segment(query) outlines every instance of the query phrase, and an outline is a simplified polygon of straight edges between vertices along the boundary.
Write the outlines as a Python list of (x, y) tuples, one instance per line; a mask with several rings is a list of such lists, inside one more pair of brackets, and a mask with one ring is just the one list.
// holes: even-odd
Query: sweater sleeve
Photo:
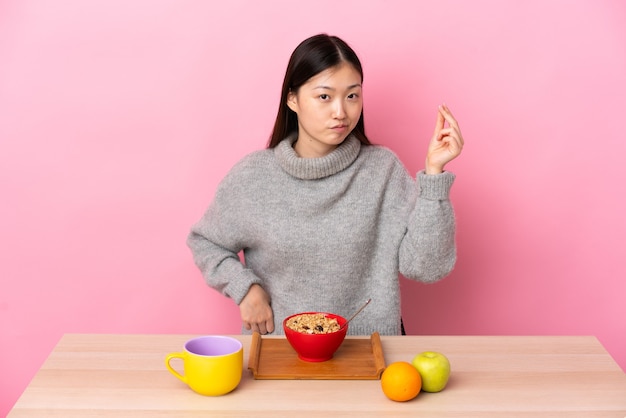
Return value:
[(454, 173), (446, 172), (436, 175), (428, 175), (421, 171), (417, 174), (417, 185), (418, 191), (415, 205), (410, 214), (407, 227), (407, 231), (400, 246), (399, 255), (399, 268), (402, 275), (408, 278), (428, 283), (437, 281), (446, 276), (452, 271), (456, 261), (456, 254), (455, 231), (456, 227), (454, 213), (449, 197), (449, 193), (455, 178)]
[(192, 252), (195, 264), (197, 265), (208, 285), (239, 304), (252, 284), (262, 282), (251, 270), (247, 268), (241, 263), (237, 250), (225, 247), (217, 242), (213, 237), (211, 215), (204, 217), (192, 227), (187, 239), (187, 244)]
[(242, 237), (246, 235), (242, 230), (241, 214), (239, 209), (245, 204), (237, 188), (229, 181), (231, 174), (220, 185), (213, 201), (201, 219), (193, 225), (187, 239), (187, 244), (191, 251), (195, 262), (202, 274), (208, 285), (239, 304), (247, 293), (250, 286), (255, 283), (262, 283), (261, 279), (242, 263), (239, 254), (246, 246)]

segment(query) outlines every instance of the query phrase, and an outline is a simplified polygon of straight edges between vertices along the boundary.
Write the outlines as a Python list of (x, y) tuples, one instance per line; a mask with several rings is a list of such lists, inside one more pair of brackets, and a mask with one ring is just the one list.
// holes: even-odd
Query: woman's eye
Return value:
[(327, 100), (329, 99), (329, 95), (325, 94), (322, 94), (318, 97), (322, 100)]
[(356, 99), (360, 96), (356, 93), (351, 93), (353, 94), (348, 95), (348, 99)]

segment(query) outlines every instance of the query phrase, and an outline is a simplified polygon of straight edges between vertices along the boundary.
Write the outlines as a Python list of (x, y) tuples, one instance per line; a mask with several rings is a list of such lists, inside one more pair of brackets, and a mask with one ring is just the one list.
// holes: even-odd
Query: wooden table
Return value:
[(194, 393), (165, 369), (164, 358), (167, 353), (181, 350), (183, 345), (193, 335), (68, 335), (63, 337), (10, 412), (9, 418), (28, 417), (178, 417), (344, 417), (571, 417), (582, 418), (605, 417), (626, 418), (626, 376), (594, 336), (425, 336), (381, 337), (386, 362), (410, 361), (415, 354), (427, 350), (441, 351), (450, 358), (452, 373), (447, 389), (439, 393), (421, 393), (412, 401), (399, 403), (388, 400), (383, 394), (378, 380), (255, 380), (246, 368), (251, 336), (234, 336), (244, 343), (244, 377), (235, 392), (221, 397), (205, 397)]

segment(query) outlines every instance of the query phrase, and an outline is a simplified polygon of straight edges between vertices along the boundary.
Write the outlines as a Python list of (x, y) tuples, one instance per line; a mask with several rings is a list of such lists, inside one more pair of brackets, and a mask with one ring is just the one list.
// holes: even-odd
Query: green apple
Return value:
[(439, 392), (444, 389), (449, 379), (451, 369), (449, 360), (446, 356), (440, 353), (432, 351), (426, 351), (415, 356), (412, 361), (413, 366), (417, 369), (422, 379), (422, 390), (426, 392)]

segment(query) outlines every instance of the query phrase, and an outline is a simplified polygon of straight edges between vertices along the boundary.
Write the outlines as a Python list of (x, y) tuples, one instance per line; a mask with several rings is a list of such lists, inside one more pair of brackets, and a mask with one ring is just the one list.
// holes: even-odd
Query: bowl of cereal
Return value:
[(283, 327), (286, 338), (301, 360), (311, 362), (323, 362), (331, 359), (344, 340), (347, 333), (348, 327), (347, 320), (343, 317), (332, 313), (316, 312), (304, 312), (288, 316), (283, 322)]

